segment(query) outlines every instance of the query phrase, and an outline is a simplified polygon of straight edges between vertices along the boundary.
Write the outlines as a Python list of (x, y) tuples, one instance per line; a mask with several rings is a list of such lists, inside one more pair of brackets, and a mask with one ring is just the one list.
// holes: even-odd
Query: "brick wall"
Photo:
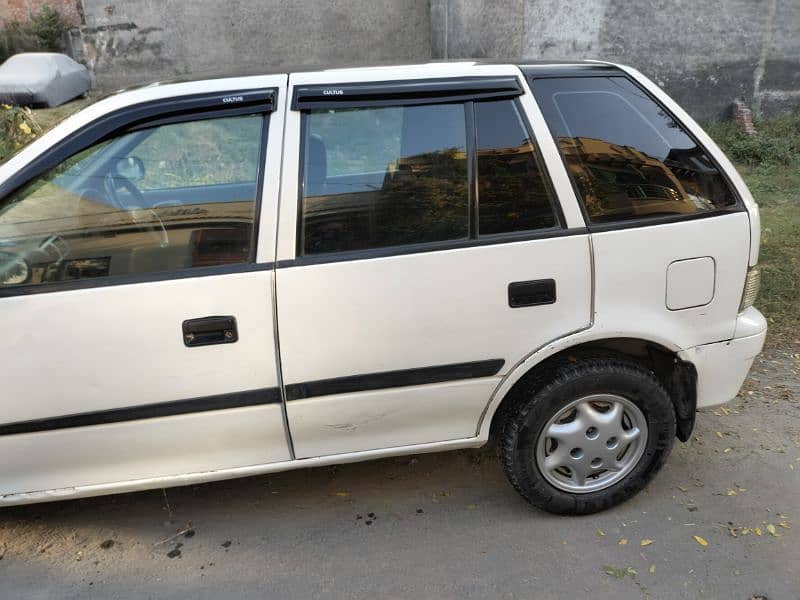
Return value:
[(81, 0), (0, 0), (0, 26), (10, 21), (18, 21), (25, 22), (29, 20), (32, 15), (37, 13), (43, 5), (48, 5), (58, 10), (69, 25), (77, 26), (81, 24), (82, 19), (81, 14)]

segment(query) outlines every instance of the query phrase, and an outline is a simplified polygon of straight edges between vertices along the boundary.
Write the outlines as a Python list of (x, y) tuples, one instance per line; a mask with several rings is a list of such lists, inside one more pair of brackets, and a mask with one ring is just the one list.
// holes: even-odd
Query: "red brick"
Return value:
[(49, 5), (60, 12), (64, 19), (69, 25), (76, 26), (81, 24), (81, 19), (80, 0), (3, 0), (0, 3), (0, 26), (10, 21), (17, 21), (26, 22), (45, 5)]

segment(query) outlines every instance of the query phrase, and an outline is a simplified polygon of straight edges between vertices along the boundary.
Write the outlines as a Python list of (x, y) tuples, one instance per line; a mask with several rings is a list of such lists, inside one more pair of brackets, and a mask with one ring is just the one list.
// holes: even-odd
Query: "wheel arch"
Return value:
[(616, 356), (634, 361), (653, 372), (666, 389), (673, 403), (677, 421), (677, 438), (682, 441), (688, 441), (694, 426), (697, 396), (697, 374), (694, 365), (679, 358), (678, 353), (680, 348), (666, 340), (658, 340), (640, 336), (619, 335), (606, 337), (564, 339), (553, 343), (530, 354), (508, 372), (496, 389), (479, 424), (478, 435), (487, 438), (495, 434), (509, 407), (519, 400), (522, 392), (543, 382), (551, 372), (566, 360), (572, 361), (600, 356)]

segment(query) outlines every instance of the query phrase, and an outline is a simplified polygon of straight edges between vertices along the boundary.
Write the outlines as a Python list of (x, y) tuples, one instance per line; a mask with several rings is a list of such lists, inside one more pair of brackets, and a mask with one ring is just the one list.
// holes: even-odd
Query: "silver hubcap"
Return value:
[(597, 394), (578, 399), (570, 403), (550, 420), (543, 429), (537, 442), (536, 455), (537, 466), (546, 479), (559, 490), (575, 493), (587, 493), (607, 488), (623, 478), (634, 468), (643, 454), (647, 441), (647, 422), (641, 410), (631, 401), (620, 396), (608, 394)]

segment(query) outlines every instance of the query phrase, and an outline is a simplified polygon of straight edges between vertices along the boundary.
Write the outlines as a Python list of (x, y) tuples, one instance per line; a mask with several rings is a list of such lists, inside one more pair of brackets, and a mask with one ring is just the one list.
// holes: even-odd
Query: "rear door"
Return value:
[[(289, 460), (276, 367), (272, 304), (274, 237), (286, 76), (237, 81), (244, 87), (224, 88), (224, 81), (210, 84), (218, 91), (198, 93), (196, 84), (142, 92), (149, 101), (135, 103), (79, 128), (28, 167), (41, 171), (21, 179), (19, 172), (3, 184), (16, 188), (0, 200), (0, 330), (5, 332), (0, 343), (3, 392), (0, 396), (0, 453), (7, 458), (0, 467), (0, 495), (210, 471)], [(53, 166), (42, 171), (40, 162), (49, 160)]]
[(514, 68), (449, 66), (424, 78), (424, 68), (291, 75), (292, 108), (288, 114), (280, 224), (277, 277), (279, 331), (288, 420), (298, 458), (475, 437), (481, 415), (500, 379), (532, 350), (590, 323), (591, 273), (589, 243), (576, 208), (569, 207), (569, 222), (559, 207), (527, 118), (535, 110)]

